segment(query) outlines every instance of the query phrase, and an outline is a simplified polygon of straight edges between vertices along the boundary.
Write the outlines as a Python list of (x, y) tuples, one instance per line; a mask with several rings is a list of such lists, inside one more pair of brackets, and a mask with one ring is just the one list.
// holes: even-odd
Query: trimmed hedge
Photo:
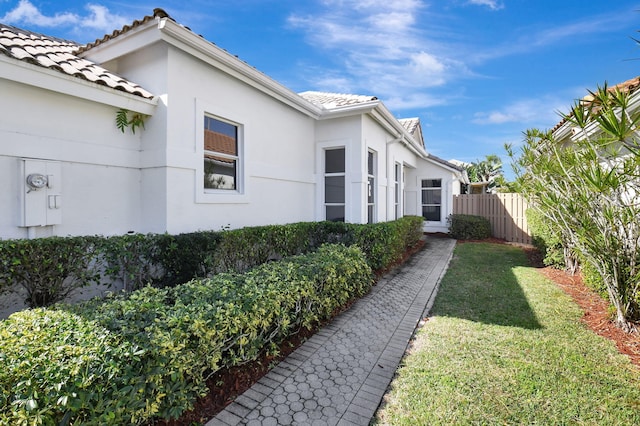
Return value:
[(470, 239), (479, 240), (488, 238), (492, 236), (491, 225), (488, 219), (481, 216), (458, 214), (454, 214), (449, 216), (448, 220), (450, 233), (453, 238), (466, 240)]
[(263, 350), (276, 351), (280, 342), (292, 333), (329, 317), (351, 299), (365, 294), (373, 283), (371, 270), (359, 248), (339, 245), (323, 245), (316, 252), (262, 265), (244, 274), (221, 273), (210, 279), (196, 280), (171, 288), (162, 289), (147, 287), (131, 294), (72, 305), (58, 305), (53, 308), (30, 310), (16, 313), (0, 324), (0, 424), (118, 424), (139, 423), (156, 417), (175, 418), (191, 407), (197, 396), (206, 393), (205, 378), (222, 367), (231, 367), (256, 359)]
[(57, 237), (28, 240), (0, 240), (0, 293), (15, 284), (35, 289), (29, 301), (31, 307), (46, 306), (61, 300), (74, 290), (105, 277), (113, 281), (120, 280), (128, 292), (150, 285), (159, 288), (172, 287), (196, 278), (202, 278), (225, 272), (243, 272), (261, 264), (293, 255), (312, 252), (325, 243), (356, 244), (362, 249), (372, 270), (385, 270), (400, 259), (406, 249), (415, 245), (422, 235), (422, 217), (410, 216), (395, 221), (364, 225), (330, 222), (317, 222), (255, 227), (219, 232), (207, 231), (175, 235), (161, 234), (140, 234), (106, 237)]
[(100, 274), (92, 267), (101, 238), (93, 237), (51, 237), (42, 239), (24, 240), (0, 240), (0, 294), (13, 285), (20, 285), (26, 290), (27, 296), (25, 303), (31, 307), (47, 306), (62, 300), (77, 288), (99, 280)]

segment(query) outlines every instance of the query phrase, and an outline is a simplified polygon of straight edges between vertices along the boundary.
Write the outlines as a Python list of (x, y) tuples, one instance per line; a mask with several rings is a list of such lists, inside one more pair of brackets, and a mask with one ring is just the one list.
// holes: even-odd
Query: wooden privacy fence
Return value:
[(520, 193), (500, 193), (496, 194), (475, 194), (455, 195), (453, 198), (453, 214), (465, 214), (481, 216), (487, 218), (491, 224), (493, 236), (511, 242), (527, 244), (531, 244), (531, 238), (525, 214), (527, 207), (527, 203)]

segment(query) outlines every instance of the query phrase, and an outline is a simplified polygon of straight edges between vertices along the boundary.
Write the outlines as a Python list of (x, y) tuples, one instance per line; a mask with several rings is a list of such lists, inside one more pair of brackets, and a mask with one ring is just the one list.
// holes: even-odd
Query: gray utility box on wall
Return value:
[(19, 226), (25, 227), (55, 225), (62, 223), (62, 194), (61, 163), (56, 161), (50, 161), (31, 159), (21, 159), (19, 170), (19, 188), (21, 212)]

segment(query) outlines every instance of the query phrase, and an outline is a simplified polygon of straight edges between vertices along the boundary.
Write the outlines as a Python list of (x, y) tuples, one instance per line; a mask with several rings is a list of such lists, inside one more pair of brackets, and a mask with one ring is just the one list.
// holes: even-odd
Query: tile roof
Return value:
[[(637, 91), (640, 87), (640, 76), (638, 76), (620, 83), (613, 86), (608, 87), (608, 91), (613, 92), (611, 91), (619, 90), (623, 92), (631, 94)], [(552, 128), (552, 132), (555, 132), (567, 122), (567, 118), (564, 118), (559, 122)], [(595, 99), (594, 98), (593, 95), (589, 94), (582, 98), (581, 103), (587, 104)]]
[(123, 78), (91, 61), (81, 58), (78, 54), (82, 46), (74, 42), (44, 35), (21, 29), (8, 25), (0, 24), (0, 53), (12, 58), (56, 71), (71, 76), (144, 98), (150, 99), (155, 96), (140, 86)]
[(453, 169), (457, 170), (461, 172), (465, 170), (465, 168), (461, 166), (448, 161), (429, 153), (427, 157), (435, 162), (436, 162), (446, 166), (452, 169)]
[(408, 118), (406, 119), (397, 119), (400, 123), (409, 133), (413, 135), (418, 128), (420, 124), (420, 122), (419, 118)]
[(98, 39), (93, 42), (83, 46), (80, 46), (77, 53), (83, 53), (110, 40), (115, 38), (136, 28), (144, 24), (157, 18), (167, 18), (175, 22), (175, 20), (168, 15), (163, 9), (157, 8), (153, 10), (153, 15), (143, 17), (142, 19), (133, 21), (132, 25), (125, 25), (122, 29), (114, 30), (111, 34), (107, 34), (100, 39)]
[(348, 106), (360, 104), (378, 100), (378, 98), (374, 96), (361, 95), (345, 94), (324, 92), (312, 91), (307, 91), (298, 94), (308, 101), (318, 106), (329, 108)]

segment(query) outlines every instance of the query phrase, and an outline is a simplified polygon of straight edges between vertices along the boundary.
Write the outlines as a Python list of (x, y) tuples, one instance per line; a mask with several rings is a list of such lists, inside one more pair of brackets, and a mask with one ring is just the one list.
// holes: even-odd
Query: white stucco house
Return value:
[[(0, 24), (0, 183), (0, 238), (27, 238), (55, 235), (113, 235), (131, 232), (174, 233), (304, 221), (341, 220), (356, 223), (387, 221), (405, 215), (424, 215), (426, 231), (446, 231), (453, 197), (466, 177), (462, 168), (430, 155), (425, 148), (419, 119), (397, 120), (377, 97), (312, 92), (296, 93), (176, 22), (159, 8), (152, 14), (87, 46)], [(127, 109), (129, 118), (144, 117), (144, 127), (117, 129), (116, 117)]]

